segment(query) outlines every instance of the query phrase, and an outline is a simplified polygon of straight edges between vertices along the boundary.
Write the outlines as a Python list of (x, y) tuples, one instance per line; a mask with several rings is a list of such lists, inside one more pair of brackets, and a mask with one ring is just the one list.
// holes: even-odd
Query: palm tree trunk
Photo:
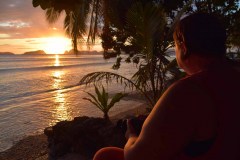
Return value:
[[(109, 35), (110, 30), (109, 27), (109, 21), (108, 12), (109, 4), (108, 0), (103, 0), (103, 9), (104, 13), (103, 11), (104, 21), (104, 31), (103, 32), (107, 35)], [(105, 54), (108, 50), (109, 49), (104, 49)]]

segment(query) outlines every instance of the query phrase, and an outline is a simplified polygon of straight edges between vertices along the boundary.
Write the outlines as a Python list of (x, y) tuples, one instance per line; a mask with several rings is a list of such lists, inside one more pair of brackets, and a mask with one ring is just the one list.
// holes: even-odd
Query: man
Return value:
[[(240, 121), (240, 73), (231, 66), (226, 59), (225, 55), (226, 49), (225, 45), (226, 39), (226, 32), (217, 18), (209, 14), (203, 13), (195, 13), (186, 17), (180, 21), (175, 30), (174, 35), (176, 57), (179, 67), (186, 72), (188, 76), (174, 83), (168, 89), (161, 97), (144, 123), (142, 130), (139, 136), (136, 135), (130, 120), (128, 123), (128, 130), (126, 134), (128, 140), (123, 150), (118, 148), (106, 148), (99, 151), (95, 156), (95, 160), (105, 160), (112, 159), (117, 160), (114, 156), (120, 159), (131, 160), (196, 160), (240, 160), (240, 125), (238, 124)], [(114, 153), (111, 158), (110, 153)]]

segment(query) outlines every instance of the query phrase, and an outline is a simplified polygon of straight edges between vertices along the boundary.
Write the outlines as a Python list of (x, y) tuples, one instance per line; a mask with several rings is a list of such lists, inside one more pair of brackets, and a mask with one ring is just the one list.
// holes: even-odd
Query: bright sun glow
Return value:
[(46, 44), (43, 49), (47, 54), (63, 54), (65, 51), (70, 49), (71, 44), (71, 40), (66, 38), (58, 37), (54, 37), (52, 38), (47, 38), (46, 40)]

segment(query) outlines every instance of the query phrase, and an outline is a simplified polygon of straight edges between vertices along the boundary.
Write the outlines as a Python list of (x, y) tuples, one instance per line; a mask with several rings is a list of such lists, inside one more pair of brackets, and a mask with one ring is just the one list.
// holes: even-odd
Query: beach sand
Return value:
[[(0, 152), (0, 160), (48, 160), (48, 147), (47, 136), (43, 134), (38, 135), (30, 136), (29, 136), (21, 140), (9, 149), (3, 152)], [(146, 104), (141, 104), (135, 108), (127, 111), (126, 112), (122, 112), (110, 118), (113, 122), (117, 121), (119, 119), (146, 113)], [(79, 159), (79, 155), (72, 155), (70, 154), (60, 159), (63, 160), (70, 160)]]
[(36, 135), (27, 137), (21, 140), (9, 149), (5, 151), (0, 153), (0, 160), (43, 160), (48, 159), (47, 152), (48, 154), (47, 145), (47, 137), (43, 134), (39, 135)]

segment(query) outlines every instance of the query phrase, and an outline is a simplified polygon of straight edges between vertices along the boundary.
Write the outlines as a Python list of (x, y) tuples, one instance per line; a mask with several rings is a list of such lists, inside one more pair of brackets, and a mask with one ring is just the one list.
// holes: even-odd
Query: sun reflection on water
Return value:
[(70, 115), (67, 103), (66, 102), (65, 94), (63, 90), (61, 89), (62, 87), (61, 82), (62, 84), (62, 78), (65, 74), (65, 72), (63, 71), (53, 71), (52, 74), (52, 76), (54, 80), (52, 86), (53, 89), (57, 89), (54, 93), (54, 106), (52, 114), (53, 118), (52, 122), (49, 124), (52, 125), (59, 121), (68, 120), (71, 118)]
[(54, 66), (60, 66), (59, 55), (55, 55), (55, 61)]

